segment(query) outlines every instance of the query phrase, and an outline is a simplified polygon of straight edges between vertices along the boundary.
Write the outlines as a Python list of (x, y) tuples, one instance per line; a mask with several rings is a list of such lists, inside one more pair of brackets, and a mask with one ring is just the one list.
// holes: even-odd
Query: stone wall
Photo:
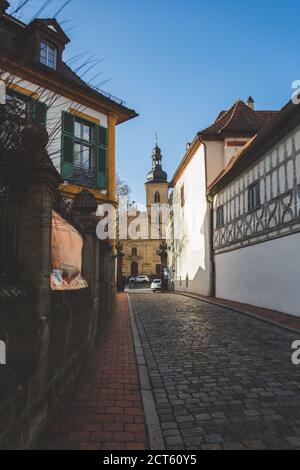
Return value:
[(0, 302), (0, 339), (6, 342), (7, 348), (6, 366), (0, 366), (0, 449), (26, 449), (31, 447), (52, 420), (55, 412), (77, 377), (83, 365), (88, 351), (93, 344), (89, 344), (89, 329), (92, 320), (91, 316), (89, 288), (81, 291), (51, 293), (50, 316), (46, 319), (36, 318), (33, 307), (36, 303), (36, 299), (33, 293), (19, 292), (9, 297), (2, 295)]
[(0, 449), (27, 449), (33, 447), (42, 435), (59, 410), (63, 400), (77, 378), (85, 362), (86, 355), (92, 348), (114, 306), (114, 253), (110, 245), (104, 250), (96, 236), (96, 213), (97, 203), (92, 194), (85, 190), (78, 194), (73, 203), (72, 222), (81, 233), (84, 240), (82, 273), (88, 284), (88, 288), (76, 291), (54, 292), (50, 290), (51, 250), (51, 225), (54, 196), (61, 180), (45, 150), (47, 139), (43, 131), (32, 127), (26, 130), (24, 141), (24, 168), (22, 172), (22, 179), (15, 180), (12, 189), (15, 203), (19, 205), (18, 231), (16, 235), (18, 242), (18, 272), (15, 281), (6, 283), (4, 277), (0, 276), (0, 340), (6, 344), (6, 365), (0, 365)]

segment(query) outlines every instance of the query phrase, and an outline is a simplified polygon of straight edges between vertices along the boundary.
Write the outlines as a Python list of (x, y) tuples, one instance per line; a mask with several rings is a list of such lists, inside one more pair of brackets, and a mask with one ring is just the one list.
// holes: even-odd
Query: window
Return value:
[(131, 265), (131, 276), (138, 276), (138, 263), (134, 262), (132, 262)]
[(160, 193), (157, 191), (155, 194), (155, 203), (160, 203)]
[(181, 207), (184, 207), (185, 203), (185, 190), (184, 186), (182, 186), (180, 192), (180, 201)]
[(62, 175), (65, 180), (86, 186), (95, 187), (107, 190), (108, 130), (104, 127), (77, 116), (71, 113), (63, 112), (62, 137)]
[(248, 189), (248, 210), (251, 211), (259, 207), (260, 205), (260, 189), (259, 182), (254, 182)]
[(42, 41), (40, 44), (40, 62), (50, 68), (56, 70), (57, 66), (57, 49), (53, 46), (46, 42)]
[(137, 256), (137, 248), (135, 247), (133, 248), (132, 249), (132, 256)]
[(1, 123), (0, 136), (5, 135), (5, 145), (7, 149), (17, 149), (21, 142), (21, 131), (26, 124), (35, 123), (41, 125), (46, 125), (47, 105), (32, 98), (30, 94), (22, 93), (8, 88), (6, 95), (5, 114), (3, 122)]
[(75, 119), (75, 134), (74, 157), (74, 165), (82, 169), (87, 170), (91, 170), (93, 166), (92, 161), (92, 126), (82, 121)]
[(7, 93), (6, 100), (7, 110), (9, 114), (13, 115), (18, 118), (25, 121), (26, 122), (29, 112), (29, 102), (28, 98), (24, 95), (17, 93), (15, 93), (10, 91)]
[(222, 226), (223, 224), (224, 226), (224, 206), (222, 205), (217, 208), (216, 220), (216, 224), (217, 228)]

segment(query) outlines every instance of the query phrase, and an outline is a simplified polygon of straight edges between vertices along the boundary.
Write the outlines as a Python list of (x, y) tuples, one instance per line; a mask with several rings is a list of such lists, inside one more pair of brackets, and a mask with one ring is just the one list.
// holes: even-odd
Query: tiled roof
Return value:
[(232, 135), (236, 133), (245, 134), (245, 136), (254, 135), (258, 132), (276, 115), (277, 111), (256, 111), (251, 108), (241, 100), (237, 100), (234, 104), (228, 111), (222, 111), (218, 116), (214, 123), (206, 129), (202, 130), (199, 134), (203, 139), (216, 137), (219, 138), (223, 138), (228, 135)]
[(129, 118), (138, 116), (134, 110), (127, 108), (122, 100), (88, 84), (78, 75), (64, 62), (62, 61), (58, 70), (54, 70), (47, 67), (32, 59), (30, 55), (24, 55), (24, 51), (20, 52), (20, 38), (36, 25), (40, 25), (42, 28), (52, 24), (55, 28), (58, 34), (68, 42), (69, 40), (57, 22), (52, 19), (36, 19), (28, 25), (5, 13), (0, 22), (0, 58), (5, 58), (13, 57), (18, 60), (20, 59), (20, 64), (24, 65), (28, 65), (34, 69), (38, 68), (40, 72), (58, 84), (62, 81), (70, 86), (74, 85), (95, 98), (107, 103), (112, 102), (126, 114), (130, 115)]
[(290, 130), (291, 122), (299, 122), (300, 109), (300, 105), (296, 106), (290, 100), (281, 110), (275, 113), (269, 112), (263, 112), (269, 121), (237, 154), (233, 156), (226, 167), (208, 187), (208, 192), (215, 195), (219, 190), (231, 181), (245, 167), (253, 164), (254, 160), (258, 158), (266, 152), (269, 147), (282, 138), (287, 131)]

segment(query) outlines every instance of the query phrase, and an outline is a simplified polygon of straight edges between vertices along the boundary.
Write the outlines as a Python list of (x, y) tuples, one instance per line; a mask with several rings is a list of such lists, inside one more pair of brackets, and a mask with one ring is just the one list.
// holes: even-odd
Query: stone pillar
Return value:
[(163, 241), (160, 245), (160, 250), (159, 248), (158, 255), (160, 256), (161, 260), (161, 275), (162, 287), (162, 291), (167, 291), (168, 289), (168, 281), (166, 278), (165, 280), (164, 271), (167, 266), (167, 243)]
[[(46, 148), (48, 137), (46, 130), (37, 126), (27, 126), (23, 132), (23, 149), (22, 162), (24, 166), (18, 174), (14, 191), (17, 195), (19, 210), (18, 233), (19, 237), (18, 246), (18, 258), (20, 266), (18, 274), (19, 283), (32, 295), (32, 308), (36, 318), (37, 326), (39, 330), (39, 356), (31, 391), (36, 400), (43, 395), (47, 382), (47, 371), (50, 334), (49, 325), (50, 299), (51, 242), (52, 226), (52, 210), (54, 195), (61, 181), (60, 177), (47, 153)], [(37, 423), (46, 410), (37, 410)]]
[(97, 219), (96, 214), (98, 205), (94, 195), (87, 190), (82, 190), (74, 199), (72, 207), (72, 213), (75, 224), (78, 227), (84, 238), (82, 269), (82, 274), (88, 284), (90, 296), (90, 302), (87, 308), (90, 314), (90, 318), (88, 343), (92, 348), (97, 334), (99, 315), (100, 280), (99, 279), (99, 256), (100, 244), (96, 234)]
[(123, 261), (124, 255), (123, 250), (123, 246), (119, 241), (116, 245), (117, 255), (117, 291), (119, 292), (123, 292), (125, 287), (123, 275)]
[(56, 170), (45, 149), (48, 141), (48, 136), (46, 130), (33, 126), (28, 126), (23, 133), (24, 155), (24, 169), (20, 171), (16, 185), (19, 203), (19, 256), (20, 268), (18, 278), (23, 285), (33, 288), (38, 300), (37, 304), (38, 316), (43, 317), (48, 315), (50, 287), (51, 249), (52, 217), (52, 210), (54, 195), (62, 179)]

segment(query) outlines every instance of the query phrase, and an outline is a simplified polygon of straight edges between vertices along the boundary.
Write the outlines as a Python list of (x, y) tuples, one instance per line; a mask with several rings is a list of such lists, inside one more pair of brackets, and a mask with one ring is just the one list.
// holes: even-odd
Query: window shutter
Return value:
[(96, 179), (97, 187), (101, 188), (102, 189), (107, 189), (107, 149), (106, 149), (99, 147), (97, 149), (97, 160)]
[(107, 147), (108, 145), (108, 129), (102, 126), (98, 126), (98, 144), (102, 146)]
[(62, 129), (63, 133), (71, 134), (73, 137), (74, 135), (75, 119), (73, 115), (69, 113), (65, 112), (63, 112), (62, 119)]
[(63, 112), (62, 117), (62, 134), (61, 155), (62, 177), (66, 180), (72, 180), (74, 173), (74, 126), (75, 121), (74, 116), (68, 113)]
[(74, 141), (73, 137), (66, 135), (62, 134), (62, 177), (67, 180), (70, 180), (74, 175), (74, 167), (73, 163), (74, 153)]
[(47, 109), (48, 109), (46, 104), (42, 102), (34, 100), (33, 99), (32, 106), (32, 122), (46, 127)]
[(97, 146), (96, 155), (97, 153), (96, 160), (96, 183), (97, 187), (105, 190), (108, 186), (108, 132), (106, 128), (102, 126), (96, 126), (96, 138)]

